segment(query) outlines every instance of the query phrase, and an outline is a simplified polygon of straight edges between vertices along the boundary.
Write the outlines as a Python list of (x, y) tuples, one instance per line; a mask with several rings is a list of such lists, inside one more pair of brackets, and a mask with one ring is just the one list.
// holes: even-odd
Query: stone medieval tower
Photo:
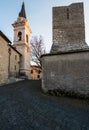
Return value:
[(29, 78), (30, 78), (30, 38), (31, 30), (29, 26), (29, 21), (27, 19), (26, 15), (24, 2), (23, 2), (21, 10), (17, 19), (12, 25), (14, 29), (14, 37), (13, 46), (20, 52), (22, 56), (21, 57), (20, 70), (20, 74)]
[(63, 51), (68, 51), (78, 49), (83, 49), (88, 47), (85, 41), (85, 29), (84, 18), (84, 14), (83, 3), (74, 3), (68, 6), (53, 7), (53, 43), (51, 51), (53, 53)]

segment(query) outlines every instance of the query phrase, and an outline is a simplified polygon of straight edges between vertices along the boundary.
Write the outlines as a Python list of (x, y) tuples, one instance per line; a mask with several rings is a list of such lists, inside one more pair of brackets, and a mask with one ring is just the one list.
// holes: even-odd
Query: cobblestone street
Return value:
[(5, 86), (0, 87), (0, 130), (89, 130), (89, 102), (84, 100), (73, 99), (64, 97), (54, 97), (49, 95), (45, 95), (42, 91), (41, 89), (41, 85), (40, 81), (32, 81), (28, 80), (26, 81), (20, 81), (20, 82), (8, 85), (3, 85)]

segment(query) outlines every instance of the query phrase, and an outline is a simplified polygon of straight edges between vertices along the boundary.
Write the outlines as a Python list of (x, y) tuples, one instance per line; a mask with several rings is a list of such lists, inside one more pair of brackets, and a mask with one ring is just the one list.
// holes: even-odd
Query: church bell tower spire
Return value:
[(17, 19), (12, 25), (14, 29), (14, 36), (13, 45), (21, 54), (22, 55), (20, 65), (20, 74), (29, 78), (30, 78), (30, 40), (31, 30), (29, 24), (29, 22), (26, 16), (25, 5), (23, 1), (22, 5), (21, 10), (19, 14)]
[(25, 5), (23, 1), (22, 5), (21, 12), (20, 10), (19, 17), (23, 17), (26, 18), (26, 16)]

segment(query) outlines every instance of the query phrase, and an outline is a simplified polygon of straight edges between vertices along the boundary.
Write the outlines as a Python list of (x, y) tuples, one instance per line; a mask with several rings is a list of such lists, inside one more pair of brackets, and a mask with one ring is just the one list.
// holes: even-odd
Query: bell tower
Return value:
[(22, 6), (22, 7), (17, 19), (12, 25), (14, 29), (14, 38), (13, 45), (16, 49), (17, 50), (21, 53), (22, 57), (21, 55), (20, 68), (20, 74), (23, 76), (27, 76), (25, 77), (30, 78), (30, 38), (31, 30), (29, 25), (29, 21), (27, 19), (25, 9), (25, 5), (23, 1)]

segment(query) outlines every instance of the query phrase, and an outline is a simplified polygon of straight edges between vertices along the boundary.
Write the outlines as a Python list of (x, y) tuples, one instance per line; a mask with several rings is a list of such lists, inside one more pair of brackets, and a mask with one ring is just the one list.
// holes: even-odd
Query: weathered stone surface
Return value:
[[(8, 47), (7, 43), (2, 37), (1, 35), (0, 37), (0, 84), (7, 82), (8, 74)], [(6, 52), (6, 50), (7, 50), (7, 51)]]
[(53, 53), (61, 51), (67, 51), (71, 50), (87, 48), (88, 46), (85, 41), (85, 33), (84, 16), (83, 3), (75, 3), (68, 6), (54, 7), (53, 8), (53, 44), (51, 49), (51, 53)]
[[(9, 67), (10, 67), (10, 77), (18, 77), (19, 74), (19, 70), (20, 70), (20, 60), (21, 60), (21, 55), (17, 53), (17, 51), (15, 50), (12, 47), (8, 46), (8, 49), (10, 48), (11, 49), (11, 55), (10, 55), (10, 66)], [(8, 57), (8, 60), (9, 60), (9, 57)], [(7, 50), (8, 51), (8, 50)], [(8, 65), (9, 65), (9, 64)]]
[[(19, 66), (20, 60), (20, 54), (8, 43), (2, 35), (0, 35), (0, 84), (7, 83), (8, 82), (8, 78), (14, 76), (12, 77), (16, 77), (19, 73), (20, 64)], [(10, 48), (10, 53), (9, 51)]]
[(43, 74), (42, 85), (42, 89), (46, 92), (48, 92), (50, 90), (58, 90), (58, 89), (63, 91), (67, 93), (68, 91), (71, 95), (71, 93), (77, 93), (79, 95), (83, 95), (87, 97), (88, 96), (89, 98), (89, 50), (84, 50), (86, 51), (79, 51), (81, 52), (75, 51), (77, 52), (71, 52), (63, 53), (52, 55), (44, 55), (42, 58), (42, 66)]

